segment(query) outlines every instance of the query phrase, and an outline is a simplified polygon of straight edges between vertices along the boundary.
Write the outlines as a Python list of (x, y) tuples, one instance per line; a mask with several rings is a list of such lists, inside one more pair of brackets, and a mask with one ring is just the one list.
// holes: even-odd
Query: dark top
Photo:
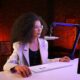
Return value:
[(30, 48), (29, 51), (29, 56), (30, 66), (33, 66), (41, 64), (41, 60), (40, 51), (39, 50), (37, 51), (32, 51)]

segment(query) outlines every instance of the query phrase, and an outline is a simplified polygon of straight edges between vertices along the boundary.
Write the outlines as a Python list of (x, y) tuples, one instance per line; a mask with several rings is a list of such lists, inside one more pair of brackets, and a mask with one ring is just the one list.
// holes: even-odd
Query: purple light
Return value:
[(54, 26), (72, 26), (70, 27), (75, 26), (73, 27), (77, 26), (80, 26), (80, 24), (76, 24), (68, 23), (58, 22), (54, 22), (53, 21), (52, 26), (56, 27)]

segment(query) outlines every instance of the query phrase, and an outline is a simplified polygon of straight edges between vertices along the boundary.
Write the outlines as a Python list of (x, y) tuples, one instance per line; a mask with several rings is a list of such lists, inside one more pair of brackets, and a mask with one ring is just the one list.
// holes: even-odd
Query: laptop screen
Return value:
[(80, 74), (80, 57), (78, 60), (78, 66), (77, 73)]

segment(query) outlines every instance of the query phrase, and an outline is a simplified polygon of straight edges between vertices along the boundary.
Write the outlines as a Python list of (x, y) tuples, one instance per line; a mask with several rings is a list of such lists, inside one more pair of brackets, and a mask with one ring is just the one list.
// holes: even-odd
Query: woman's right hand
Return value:
[(21, 75), (21, 76), (25, 77), (29, 77), (31, 74), (31, 72), (28, 66), (26, 66), (18, 65), (14, 67), (15, 71)]

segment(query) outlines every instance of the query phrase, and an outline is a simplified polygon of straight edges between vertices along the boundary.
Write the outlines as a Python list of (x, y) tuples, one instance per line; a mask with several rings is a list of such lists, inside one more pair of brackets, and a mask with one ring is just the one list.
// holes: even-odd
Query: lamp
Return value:
[(77, 30), (76, 38), (73, 45), (72, 52), (70, 56), (71, 59), (74, 59), (74, 56), (76, 48), (80, 35), (80, 24), (75, 24), (69, 23), (57, 22), (53, 22), (51, 25), (51, 27), (62, 26), (63, 26), (76, 27), (77, 27), (78, 32)]

